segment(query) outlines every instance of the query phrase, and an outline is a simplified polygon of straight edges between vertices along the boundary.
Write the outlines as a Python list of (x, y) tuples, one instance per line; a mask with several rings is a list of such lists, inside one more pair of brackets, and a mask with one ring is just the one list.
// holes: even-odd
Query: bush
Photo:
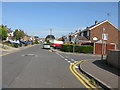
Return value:
[(55, 45), (55, 47), (53, 48), (57, 49), (61, 49), (62, 46), (60, 45)]
[(73, 52), (73, 45), (74, 47), (74, 52), (83, 53), (93, 53), (93, 46), (89, 45), (80, 45), (66, 44), (62, 44), (62, 48), (59, 50), (66, 52)]
[(73, 45), (71, 44), (62, 44), (62, 48), (59, 50), (66, 52), (72, 52), (73, 50)]

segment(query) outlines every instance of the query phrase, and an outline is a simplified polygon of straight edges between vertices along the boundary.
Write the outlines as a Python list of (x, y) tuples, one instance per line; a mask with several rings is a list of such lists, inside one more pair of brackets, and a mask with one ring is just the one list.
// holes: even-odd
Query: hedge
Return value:
[(83, 53), (93, 53), (93, 46), (91, 45), (80, 45), (66, 44), (62, 44), (62, 48), (59, 50), (66, 52), (73, 52), (73, 45), (74, 47), (74, 52)]

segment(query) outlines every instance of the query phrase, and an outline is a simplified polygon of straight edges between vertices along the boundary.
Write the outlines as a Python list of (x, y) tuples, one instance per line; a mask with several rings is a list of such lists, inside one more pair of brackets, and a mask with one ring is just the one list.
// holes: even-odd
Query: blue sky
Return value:
[[(116, 26), (118, 26), (118, 3), (116, 2), (110, 2), (112, 3), (106, 2), (101, 3), (99, 2), (3, 2), (2, 5), (2, 23), (13, 29), (11, 30), (18, 29), (16, 28), (21, 29), (23, 30), (30, 35), (36, 35), (40, 37), (45, 37), (49, 34), (49, 30), (52, 29), (53, 31), (53, 35), (55, 35), (55, 37), (59, 37), (63, 35), (65, 35), (71, 32), (73, 32), (79, 28), (84, 28), (82, 27), (90, 26), (94, 24), (95, 20), (97, 20), (100, 22), (106, 19), (108, 19)], [(107, 16), (107, 14), (108, 13), (111, 15)]]

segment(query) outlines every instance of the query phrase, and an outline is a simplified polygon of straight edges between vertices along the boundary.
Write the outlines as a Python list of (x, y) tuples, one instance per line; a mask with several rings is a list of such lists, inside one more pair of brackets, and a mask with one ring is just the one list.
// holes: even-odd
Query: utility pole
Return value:
[(52, 35), (52, 29), (50, 29), (50, 35)]
[(52, 33), (52, 29), (50, 29), (50, 38), (53, 38), (51, 37)]
[(75, 47), (77, 35), (75, 35), (74, 38), (73, 50), (73, 54), (75, 51)]

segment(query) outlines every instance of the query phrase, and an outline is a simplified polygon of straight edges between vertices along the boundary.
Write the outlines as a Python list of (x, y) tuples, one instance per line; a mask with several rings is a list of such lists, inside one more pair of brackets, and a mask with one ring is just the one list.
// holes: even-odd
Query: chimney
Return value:
[(95, 21), (95, 25), (98, 24), (98, 21)]

